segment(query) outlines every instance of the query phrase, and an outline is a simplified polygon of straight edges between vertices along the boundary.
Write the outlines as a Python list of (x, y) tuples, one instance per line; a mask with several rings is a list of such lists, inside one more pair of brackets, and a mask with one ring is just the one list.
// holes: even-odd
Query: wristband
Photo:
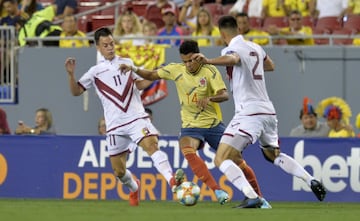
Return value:
[(131, 68), (133, 72), (138, 73), (136, 72), (140, 69), (135, 66), (131, 66), (133, 67)]

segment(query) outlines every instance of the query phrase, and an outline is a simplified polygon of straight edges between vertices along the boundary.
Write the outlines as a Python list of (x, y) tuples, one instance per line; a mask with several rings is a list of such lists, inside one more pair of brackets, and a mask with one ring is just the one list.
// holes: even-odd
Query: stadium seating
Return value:
[(90, 32), (91, 30), (91, 18), (90, 20), (89, 16), (80, 16), (82, 17), (78, 18), (77, 22), (77, 26), (79, 30), (85, 33)]
[[(316, 45), (325, 45), (329, 44), (329, 38), (325, 37), (324, 38), (314, 37), (314, 41)], [(313, 35), (322, 35), (331, 34), (331, 32), (329, 30), (325, 29), (321, 29), (313, 28)]]
[(352, 30), (346, 29), (341, 29), (339, 30), (334, 30), (332, 34), (333, 35), (346, 35), (349, 37), (347, 38), (333, 38), (333, 44), (338, 45), (351, 45), (353, 41), (352, 37), (350, 36), (353, 34)]
[(285, 27), (289, 26), (288, 25), (288, 22), (286, 17), (266, 17), (264, 20), (263, 24), (262, 29), (266, 31), (267, 30), (269, 26), (274, 25), (280, 28)]
[(249, 23), (251, 28), (260, 29), (262, 28), (262, 22), (261, 18), (255, 17), (249, 17)]
[(355, 33), (358, 33), (360, 30), (360, 15), (350, 15), (352, 16), (348, 16), (346, 21), (344, 22), (343, 27), (345, 29), (352, 30), (354, 34)]
[[(78, 13), (81, 13), (86, 12), (90, 10), (95, 9), (100, 6), (102, 6), (103, 3), (99, 1), (96, 1), (92, 2), (80, 2), (78, 6)], [(96, 11), (96, 12), (91, 13), (91, 15), (96, 15), (100, 14), (100, 11)]]
[(314, 19), (310, 16), (306, 16), (302, 18), (302, 23), (304, 26), (308, 26), (313, 28), (315, 25)]
[(212, 20), (213, 24), (217, 25), (218, 23), (219, 18), (224, 15), (223, 9), (223, 5), (219, 3), (206, 3), (203, 5), (210, 13), (211, 16), (212, 14)]
[(114, 25), (115, 21), (114, 15), (93, 15), (91, 18), (91, 26), (93, 31), (103, 26), (110, 26)]
[(223, 6), (223, 14), (225, 15), (229, 15), (229, 12), (232, 7), (233, 7), (234, 3), (230, 4), (227, 4)]
[(337, 17), (322, 17), (317, 20), (315, 27), (317, 29), (322, 29), (330, 31), (331, 34), (334, 30), (338, 30), (342, 28), (342, 24), (341, 23), (338, 19)]

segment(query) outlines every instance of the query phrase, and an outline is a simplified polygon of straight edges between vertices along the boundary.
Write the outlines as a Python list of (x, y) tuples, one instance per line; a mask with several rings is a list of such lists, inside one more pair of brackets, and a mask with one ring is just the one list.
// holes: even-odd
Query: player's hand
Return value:
[(209, 98), (208, 97), (204, 98), (198, 99), (197, 103), (197, 107), (202, 111), (205, 110), (209, 102)]
[(132, 66), (131, 66), (124, 64), (120, 64), (119, 67), (119, 72), (120, 70), (121, 74), (125, 74), (127, 72), (132, 70)]
[(65, 62), (65, 68), (68, 74), (73, 74), (75, 69), (76, 63), (76, 62), (75, 58), (71, 57), (68, 57)]
[(202, 64), (206, 64), (208, 60), (202, 53), (196, 53), (192, 55), (191, 58), (193, 60), (197, 62)]

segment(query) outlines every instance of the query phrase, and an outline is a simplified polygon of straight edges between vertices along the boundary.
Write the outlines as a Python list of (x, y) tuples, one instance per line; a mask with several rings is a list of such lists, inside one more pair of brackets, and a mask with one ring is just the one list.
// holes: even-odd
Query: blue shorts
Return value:
[(212, 149), (217, 150), (220, 140), (226, 127), (223, 123), (219, 123), (217, 126), (210, 128), (181, 128), (180, 138), (186, 136), (190, 137), (195, 138), (201, 141), (199, 149), (203, 148), (206, 141)]

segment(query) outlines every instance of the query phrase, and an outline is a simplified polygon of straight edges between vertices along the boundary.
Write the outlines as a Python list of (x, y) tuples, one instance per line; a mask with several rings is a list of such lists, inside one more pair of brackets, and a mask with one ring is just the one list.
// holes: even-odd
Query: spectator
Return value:
[[(152, 36), (157, 36), (157, 28), (156, 24), (150, 21), (144, 21), (142, 27), (143, 36), (149, 37)], [(152, 44), (156, 42), (156, 40), (150, 39), (144, 39), (142, 44)]]
[(217, 26), (213, 25), (210, 13), (207, 9), (203, 8), (201, 8), (198, 13), (197, 18), (197, 22), (196, 27), (192, 34), (192, 36), (196, 37), (203, 36), (211, 37), (215, 38), (213, 44), (210, 38), (199, 38), (195, 40), (197, 41), (199, 47), (216, 45), (217, 46), (222, 45), (223, 41), (220, 39), (220, 32)]
[(338, 17), (338, 21), (342, 21), (344, 15), (345, 15), (348, 8), (348, 0), (332, 0), (330, 5), (328, 0), (311, 0), (313, 1), (311, 5), (311, 13), (315, 20), (316, 19), (326, 17)]
[[(247, 14), (245, 13), (239, 13), (234, 17), (236, 17), (237, 23), (239, 29), (239, 33), (244, 36), (245, 39), (256, 43), (260, 45), (267, 45), (269, 42), (269, 33), (266, 32), (261, 30), (253, 29), (250, 28), (249, 18)], [(252, 36), (265, 36), (262, 38), (255, 38)]]
[(55, 0), (54, 3), (56, 6), (57, 4), (57, 8), (55, 20), (62, 19), (67, 15), (72, 15), (76, 13), (78, 7), (77, 2), (76, 0)]
[(130, 40), (132, 39), (118, 39), (121, 37), (138, 37), (142, 35), (141, 26), (138, 16), (133, 12), (132, 11), (128, 11), (119, 16), (115, 24), (115, 28), (113, 33), (114, 35), (115, 40), (122, 44), (126, 43), (127, 44), (139, 45), (141, 41), (138, 39)]
[(288, 27), (280, 28), (280, 29), (275, 26), (271, 25), (268, 29), (269, 33), (272, 35), (296, 36), (296, 38), (287, 38), (286, 41), (288, 45), (314, 45), (314, 38), (310, 37), (313, 33), (312, 32), (312, 28), (307, 26), (303, 26), (302, 23), (302, 18), (301, 14), (298, 10), (294, 10), (290, 12), (289, 21), (289, 25)]
[[(162, 16), (165, 26), (159, 31), (158, 36), (179, 36), (183, 35), (182, 33), (182, 29), (177, 25), (177, 21), (176, 12), (174, 9), (170, 8), (164, 8), (162, 12)], [(181, 40), (179, 39), (158, 39), (156, 44), (167, 44), (171, 46), (175, 46), (177, 47), (181, 44)]]
[(0, 109), (0, 135), (3, 134), (11, 134), (10, 127), (9, 129), (7, 118), (6, 112), (1, 108)]
[(285, 0), (284, 4), (285, 6), (286, 14), (289, 15), (290, 15), (291, 12), (295, 10), (299, 11), (303, 17), (312, 15), (311, 14), (310, 11), (310, 1), (312, 0)]
[(2, 0), (1, 6), (2, 5), (7, 15), (0, 20), (0, 26), (14, 26), (16, 25), (16, 21), (18, 16), (23, 16), (24, 18), (28, 18), (28, 15), (24, 13), (23, 13), (18, 9), (18, 5), (17, 0)]
[[(42, 37), (55, 36), (59, 36), (62, 30), (61, 27), (52, 23), (53, 19), (54, 19), (57, 6), (55, 5), (51, 5), (40, 11), (35, 12), (31, 18), (27, 19), (21, 16), (17, 16), (16, 26), (18, 30), (18, 37), (19, 45), (22, 46), (29, 45), (33, 45), (33, 43), (27, 42), (25, 40), (26, 37)], [(44, 41), (44, 46), (59, 46), (59, 41)]]
[(291, 130), (290, 135), (292, 137), (328, 137), (329, 132), (329, 128), (326, 123), (320, 122), (318, 121), (317, 114), (314, 110), (313, 106), (309, 103), (309, 99), (308, 98), (304, 98), (303, 107), (300, 111), (300, 117), (301, 124)]
[(285, 5), (284, 4), (284, 0), (263, 0), (262, 18), (264, 19), (267, 17), (285, 17), (286, 15)]
[(101, 135), (106, 135), (106, 129), (105, 118), (103, 117), (101, 117), (98, 122), (98, 134)]
[[(86, 34), (79, 30), (78, 31), (77, 24), (77, 20), (75, 16), (73, 15), (68, 15), (64, 17), (64, 20), (62, 24), (62, 30), (63, 30), (59, 36), (63, 38), (68, 37), (86, 37)], [(59, 42), (59, 47), (64, 48), (72, 48), (89, 47), (89, 41), (87, 40), (73, 39), (61, 39)]]
[(179, 18), (179, 22), (184, 25), (190, 28), (191, 32), (192, 31), (196, 28), (197, 20), (197, 15), (203, 3), (203, 0), (186, 0), (180, 11)]
[(146, 19), (153, 22), (157, 24), (158, 29), (162, 28), (165, 25), (163, 20), (159, 16), (163, 15), (162, 14), (162, 10), (166, 8), (170, 8), (174, 10), (176, 15), (178, 15), (179, 14), (177, 5), (171, 0), (156, 0), (156, 2), (150, 3), (146, 8), (145, 19)]
[(22, 134), (46, 135), (55, 134), (56, 134), (55, 130), (53, 126), (53, 120), (51, 112), (48, 109), (44, 108), (40, 108), (36, 110), (35, 119), (35, 127), (32, 128), (21, 121), (18, 122), (18, 126), (16, 129), (15, 133), (19, 135)]
[(20, 1), (18, 8), (23, 12), (27, 13), (29, 16), (30, 17), (37, 11), (44, 9), (45, 8), (41, 5), (43, 4), (38, 3), (37, 0), (24, 0)]
[[(359, 130), (360, 128), (360, 113), (358, 113), (358, 115), (356, 117), (355, 125)], [(356, 137), (360, 138), (360, 133), (356, 135), (358, 136)]]
[(261, 18), (262, 12), (262, 1), (264, 0), (238, 0), (229, 11), (229, 14), (235, 16), (239, 13), (246, 13), (248, 16), (249, 17)]
[(329, 133), (329, 137), (333, 138), (356, 137), (353, 129), (349, 122), (349, 118), (351, 117), (351, 110), (349, 106), (343, 99), (336, 97), (331, 97), (323, 100), (319, 103), (317, 109), (316, 108), (317, 113), (322, 115), (326, 120), (327, 118), (327, 123), (330, 129)]

